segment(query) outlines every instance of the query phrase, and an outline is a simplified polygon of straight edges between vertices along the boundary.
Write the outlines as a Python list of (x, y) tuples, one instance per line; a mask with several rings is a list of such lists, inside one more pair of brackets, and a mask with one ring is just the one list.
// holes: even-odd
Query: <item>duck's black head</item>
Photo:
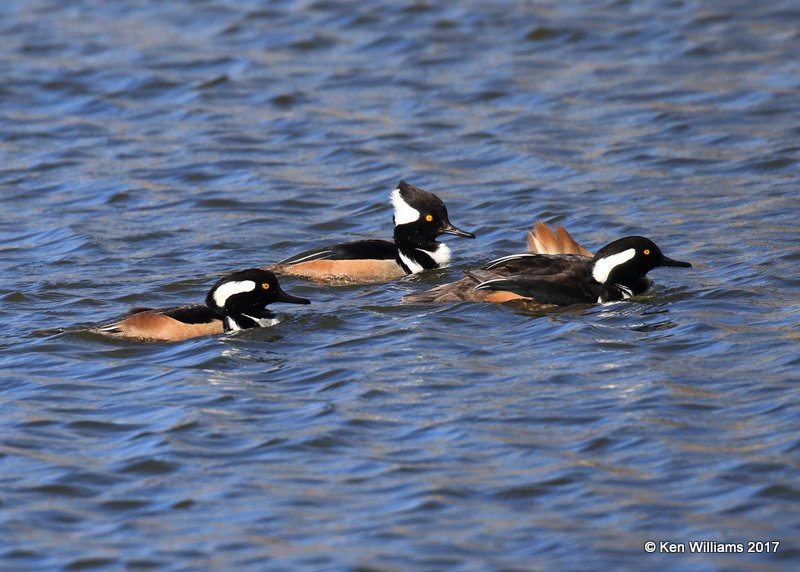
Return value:
[(229, 274), (218, 281), (211, 289), (206, 298), (206, 305), (213, 310), (217, 311), (225, 319), (226, 329), (238, 329), (260, 325), (258, 318), (272, 317), (270, 313), (265, 309), (268, 304), (275, 302), (284, 302), (298, 304), (310, 304), (309, 300), (291, 295), (282, 290), (276, 277), (272, 272), (256, 268), (252, 268)]
[(645, 277), (649, 271), (657, 267), (691, 267), (690, 263), (674, 260), (665, 256), (657, 245), (650, 239), (639, 236), (632, 236), (617, 240), (601, 248), (595, 255), (592, 266), (592, 277), (598, 282), (605, 284), (618, 284), (632, 287), (635, 292), (641, 290), (638, 286), (643, 282)]
[(475, 238), (474, 234), (458, 229), (450, 222), (446, 208), (442, 200), (434, 194), (409, 184), (402, 180), (390, 196), (394, 210), (395, 238), (410, 238), (422, 244), (432, 243), (440, 234), (450, 234), (470, 238)]

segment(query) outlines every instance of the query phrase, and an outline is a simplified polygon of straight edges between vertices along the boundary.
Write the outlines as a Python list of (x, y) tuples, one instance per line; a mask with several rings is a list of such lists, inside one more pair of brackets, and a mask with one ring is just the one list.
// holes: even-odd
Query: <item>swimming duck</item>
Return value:
[(629, 236), (615, 241), (603, 247), (593, 257), (582, 254), (545, 254), (523, 253), (499, 258), (479, 269), (467, 270), (465, 278), (427, 291), (406, 296), (404, 301), (442, 303), (466, 300), (502, 303), (519, 300), (530, 303), (562, 306), (579, 303), (602, 303), (626, 299), (647, 291), (654, 284), (646, 276), (649, 271), (657, 267), (691, 267), (691, 264), (666, 257), (652, 240), (639, 236)]
[(208, 293), (204, 305), (189, 305), (165, 309), (135, 308), (123, 319), (92, 330), (108, 336), (163, 341), (176, 341), (250, 328), (272, 326), (278, 322), (273, 313), (266, 309), (267, 305), (274, 302), (284, 302), (298, 304), (310, 304), (309, 300), (291, 295), (282, 290), (274, 273), (262, 269), (252, 268), (229, 274), (218, 281)]
[(276, 273), (298, 276), (324, 282), (370, 283), (387, 281), (407, 275), (448, 265), (451, 258), (451, 250), (447, 245), (436, 240), (442, 233), (474, 239), (475, 234), (458, 229), (450, 222), (447, 210), (441, 199), (434, 194), (402, 181), (391, 194), (391, 200), (394, 210), (394, 242), (377, 239), (362, 240), (338, 244), (302, 253), (286, 259), (268, 268)]

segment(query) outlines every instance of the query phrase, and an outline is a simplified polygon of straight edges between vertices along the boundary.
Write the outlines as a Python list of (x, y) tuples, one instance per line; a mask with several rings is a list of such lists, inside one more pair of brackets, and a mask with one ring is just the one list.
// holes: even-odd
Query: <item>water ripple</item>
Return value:
[[(797, 7), (792, 3), (600, 3), (588, 10), (583, 2), (465, 4), (314, 1), (260, 5), (255, 2), (69, 4), (34, 0), (0, 6), (5, 76), (0, 92), (2, 167), (0, 374), (0, 568), (33, 570), (138, 568), (419, 569), (634, 569), (655, 565), (676, 570), (797, 568), (797, 450), (798, 249)], [(378, 286), (329, 288), (285, 278), (286, 290), (313, 300), (306, 308), (277, 308), (283, 320), (278, 327), (164, 345), (110, 340), (85, 330), (137, 306), (199, 303), (220, 273), (267, 264), (305, 249), (353, 238), (392, 236), (388, 194), (401, 177), (441, 195), (455, 224), (479, 234), (475, 242), (448, 238), (454, 267)], [(542, 311), (468, 304), (439, 307), (404, 305), (402, 296), (461, 276), (464, 269), (525, 248), (525, 233), (534, 220), (563, 224), (593, 250), (622, 235), (648, 234), (671, 256), (693, 262), (693, 270), (656, 269), (654, 292), (625, 303)], [(777, 555), (645, 555), (641, 545), (647, 540), (776, 539), (782, 543)]]

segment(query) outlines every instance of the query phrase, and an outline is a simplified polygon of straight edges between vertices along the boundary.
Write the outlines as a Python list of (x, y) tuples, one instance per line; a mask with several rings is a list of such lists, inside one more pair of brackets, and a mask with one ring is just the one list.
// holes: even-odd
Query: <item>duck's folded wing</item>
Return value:
[(394, 260), (397, 254), (397, 249), (393, 242), (376, 239), (368, 239), (345, 243), (303, 252), (288, 258), (276, 264), (277, 267), (319, 260), (348, 260), (369, 259), (384, 260), (389, 259)]
[(547, 255), (523, 253), (502, 257), (494, 260), (485, 265), (483, 269), (507, 276), (518, 275), (533, 276), (558, 275), (563, 273), (580, 274), (589, 274), (592, 258), (577, 254)]
[(476, 291), (506, 292), (544, 304), (550, 304), (564, 306), (581, 303), (595, 302), (597, 298), (587, 285), (559, 283), (549, 278), (536, 277), (513, 276), (493, 279), (482, 282), (475, 287)]
[(189, 305), (180, 307), (162, 310), (161, 313), (186, 324), (202, 324), (224, 319), (224, 315), (222, 312), (213, 310), (205, 305)]

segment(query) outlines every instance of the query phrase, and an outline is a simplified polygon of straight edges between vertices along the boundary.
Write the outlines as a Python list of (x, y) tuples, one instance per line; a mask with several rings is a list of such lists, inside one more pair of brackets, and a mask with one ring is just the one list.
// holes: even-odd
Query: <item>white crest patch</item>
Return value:
[(408, 204), (402, 197), (399, 189), (395, 189), (391, 194), (391, 201), (394, 208), (394, 213), (395, 225), (407, 224), (419, 220), (420, 216), (420, 212)]
[(223, 308), (229, 297), (236, 294), (253, 291), (256, 287), (255, 281), (250, 280), (243, 281), (233, 281), (224, 283), (215, 290), (213, 294), (213, 298), (218, 307)]
[(421, 249), (416, 249), (427, 254), (436, 262), (439, 267), (445, 267), (450, 263), (452, 254), (451, 255), (451, 250), (445, 243), (439, 243), (439, 245), (435, 251), (429, 251)]
[(635, 249), (631, 248), (624, 251), (599, 259), (594, 265), (592, 272), (592, 276), (597, 282), (605, 284), (614, 268), (634, 258), (636, 253)]
[(401, 252), (399, 252), (399, 257), (410, 271), (413, 275), (414, 274), (424, 271), (424, 267), (419, 264), (412, 259), (408, 257)]

